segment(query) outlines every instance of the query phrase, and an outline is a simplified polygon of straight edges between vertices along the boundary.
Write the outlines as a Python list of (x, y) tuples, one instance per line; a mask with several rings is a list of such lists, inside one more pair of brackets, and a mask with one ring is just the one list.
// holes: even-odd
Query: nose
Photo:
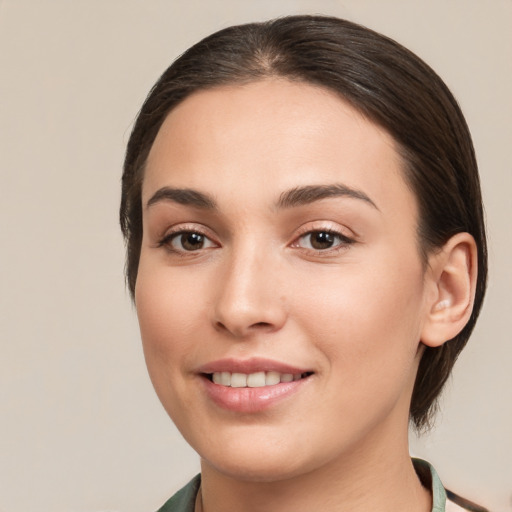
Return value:
[(282, 328), (286, 321), (287, 315), (283, 275), (277, 258), (262, 254), (256, 248), (239, 253), (223, 262), (223, 271), (218, 274), (218, 292), (214, 307), (214, 325), (217, 330), (223, 331), (238, 339), (243, 339), (259, 333), (269, 333), (277, 331)]

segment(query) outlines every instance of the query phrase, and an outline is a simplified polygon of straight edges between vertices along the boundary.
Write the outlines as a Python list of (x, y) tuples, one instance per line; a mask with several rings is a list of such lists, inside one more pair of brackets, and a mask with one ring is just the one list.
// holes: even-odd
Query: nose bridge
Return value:
[(220, 283), (219, 292), (215, 306), (215, 323), (218, 328), (225, 329), (239, 338), (261, 330), (270, 331), (278, 330), (284, 323), (286, 316), (284, 294), (280, 284), (279, 273), (280, 261), (279, 257), (275, 252), (253, 240), (249, 240), (232, 247), (224, 261)]

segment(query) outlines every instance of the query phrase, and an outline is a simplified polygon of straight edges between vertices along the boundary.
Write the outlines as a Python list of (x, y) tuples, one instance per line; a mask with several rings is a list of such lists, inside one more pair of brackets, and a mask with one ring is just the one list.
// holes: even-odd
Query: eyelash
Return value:
[[(329, 228), (316, 228), (305, 231), (295, 238), (290, 246), (296, 248), (301, 248), (310, 253), (320, 255), (327, 255), (348, 249), (348, 247), (357, 241), (349, 237), (336, 230)], [(196, 250), (176, 249), (171, 243), (177, 238), (184, 235), (197, 235), (215, 246), (217, 242), (213, 242), (210, 237), (200, 230), (192, 228), (181, 228), (165, 235), (158, 241), (157, 246), (165, 248), (172, 253), (184, 257), (196, 254), (200, 251), (213, 247), (201, 247)], [(315, 234), (320, 234), (332, 237), (339, 242), (333, 247), (328, 247), (323, 249), (319, 249), (304, 247), (300, 245), (300, 241)]]
[(302, 248), (314, 254), (323, 255), (330, 255), (346, 249), (357, 241), (352, 238), (348, 237), (342, 233), (332, 228), (321, 228), (309, 229), (297, 237), (291, 247), (300, 247), (300, 241), (313, 235), (326, 235), (334, 238), (333, 245), (335, 246), (322, 249), (319, 249), (303, 247)]
[(199, 230), (194, 228), (189, 228), (191, 229), (185, 227), (168, 233), (161, 238), (158, 242), (158, 247), (163, 247), (172, 253), (184, 257), (188, 256), (192, 254), (196, 254), (204, 248), (202, 247), (196, 250), (176, 249), (178, 248), (173, 247), (172, 242), (179, 237), (185, 235), (196, 235), (202, 237), (204, 240), (216, 245), (216, 243), (212, 241), (210, 237), (203, 232)]

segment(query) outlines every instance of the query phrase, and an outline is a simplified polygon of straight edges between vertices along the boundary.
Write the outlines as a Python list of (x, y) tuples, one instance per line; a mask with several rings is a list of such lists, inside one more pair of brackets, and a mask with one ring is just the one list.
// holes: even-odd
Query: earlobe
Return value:
[(473, 306), (477, 274), (477, 252), (475, 240), (469, 233), (458, 233), (449, 239), (440, 251), (432, 255), (429, 259), (429, 269), (427, 273), (428, 286), (431, 291), (426, 306), (426, 316), (422, 331), (421, 341), (425, 345), (431, 347), (437, 347), (459, 334), (469, 320)]

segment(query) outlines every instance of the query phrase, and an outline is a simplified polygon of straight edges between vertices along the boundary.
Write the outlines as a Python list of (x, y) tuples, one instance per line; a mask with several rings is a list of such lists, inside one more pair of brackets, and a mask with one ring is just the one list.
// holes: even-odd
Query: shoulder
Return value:
[(200, 475), (196, 475), (188, 484), (181, 489), (168, 500), (157, 512), (194, 512), (196, 496), (200, 485), (201, 479)]

